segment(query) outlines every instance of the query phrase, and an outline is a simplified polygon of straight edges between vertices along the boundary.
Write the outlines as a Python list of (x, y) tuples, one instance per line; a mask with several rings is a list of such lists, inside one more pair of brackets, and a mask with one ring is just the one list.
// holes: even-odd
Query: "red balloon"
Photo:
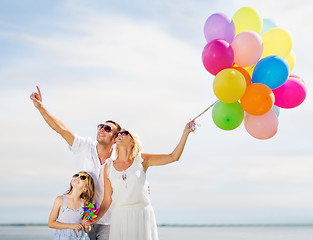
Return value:
[(233, 65), (234, 57), (234, 53), (232, 48), (229, 43), (223, 40), (214, 40), (210, 42), (204, 47), (202, 54), (202, 58), (203, 64), (207, 71), (213, 75), (215, 75), (219, 72), (224, 69), (229, 68)]
[(278, 88), (273, 90), (273, 92), (275, 96), (275, 102), (274, 104), (279, 107), (288, 109), (296, 107), (301, 104), (304, 100), (306, 96), (306, 87), (303, 80), (299, 77), (295, 75), (291, 74), (287, 80), (282, 86)]

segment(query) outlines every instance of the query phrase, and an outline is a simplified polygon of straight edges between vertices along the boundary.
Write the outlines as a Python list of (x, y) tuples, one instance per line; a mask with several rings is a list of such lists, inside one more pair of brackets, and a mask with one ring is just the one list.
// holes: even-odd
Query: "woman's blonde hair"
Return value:
[[(133, 130), (124, 128), (123, 130), (128, 131), (130, 134), (134, 144), (132, 149), (131, 152), (130, 157), (133, 159), (137, 157), (138, 155), (143, 149), (141, 142), (139, 137)], [(116, 155), (118, 158), (119, 154), (119, 150), (117, 145), (116, 150)]]
[[(91, 204), (94, 196), (94, 188), (95, 188), (93, 179), (92, 178), (87, 172), (83, 171), (80, 171), (77, 173), (82, 174), (87, 176), (88, 184), (86, 184), (87, 190), (86, 192), (81, 193), (80, 197), (85, 200), (85, 201), (84, 205), (87, 206), (90, 202)], [(70, 194), (72, 192), (73, 188), (72, 184), (70, 182), (70, 187), (66, 194)]]

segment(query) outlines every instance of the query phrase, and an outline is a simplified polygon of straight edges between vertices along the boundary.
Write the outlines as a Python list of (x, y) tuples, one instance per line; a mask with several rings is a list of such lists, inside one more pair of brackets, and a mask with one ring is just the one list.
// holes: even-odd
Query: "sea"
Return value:
[[(215, 225), (161, 225), (163, 226), (158, 226), (159, 240), (308, 240), (313, 239), (313, 225)], [(54, 230), (45, 225), (35, 225), (20, 224), (16, 225), (0, 225), (0, 240), (44, 240), (53, 239)]]

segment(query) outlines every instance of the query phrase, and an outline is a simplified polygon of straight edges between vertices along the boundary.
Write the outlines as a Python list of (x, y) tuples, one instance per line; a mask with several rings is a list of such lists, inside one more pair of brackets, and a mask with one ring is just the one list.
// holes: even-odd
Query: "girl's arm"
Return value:
[(113, 194), (111, 183), (107, 175), (107, 171), (108, 167), (106, 164), (104, 167), (103, 175), (104, 177), (104, 197), (100, 206), (100, 208), (96, 218), (92, 219), (92, 224), (94, 224), (98, 222), (103, 216), (106, 213), (110, 206), (112, 201), (112, 192)]
[(59, 214), (61, 206), (62, 206), (63, 202), (63, 196), (58, 196), (55, 201), (49, 217), (48, 224), (48, 225), (50, 228), (59, 229), (73, 229), (79, 231), (82, 229), (82, 225), (79, 223), (75, 224), (65, 223), (61, 223), (57, 221), (56, 220)]
[(190, 121), (192, 122), (187, 123), (184, 130), (181, 138), (178, 144), (171, 154), (160, 154), (142, 153), (141, 156), (143, 159), (143, 165), (146, 172), (149, 166), (156, 166), (165, 165), (171, 163), (175, 161), (178, 161), (183, 151), (188, 137), (190, 133), (190, 132), (194, 131), (195, 123), (195, 121)]

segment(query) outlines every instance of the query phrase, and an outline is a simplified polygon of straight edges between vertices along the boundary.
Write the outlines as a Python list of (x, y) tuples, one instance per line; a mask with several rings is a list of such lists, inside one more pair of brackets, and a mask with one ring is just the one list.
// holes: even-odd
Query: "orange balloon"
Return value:
[(247, 87), (251, 84), (252, 84), (251, 76), (250, 75), (246, 70), (241, 67), (235, 66), (230, 67), (232, 68), (239, 71), (244, 77), (246, 81), (246, 85)]
[(273, 93), (271, 89), (267, 86), (263, 84), (259, 83), (252, 83), (252, 84), (248, 86), (245, 93), (241, 99), (240, 100), (241, 105), (244, 110), (248, 113), (252, 115), (262, 115), (268, 112), (273, 106), (275, 98)]

